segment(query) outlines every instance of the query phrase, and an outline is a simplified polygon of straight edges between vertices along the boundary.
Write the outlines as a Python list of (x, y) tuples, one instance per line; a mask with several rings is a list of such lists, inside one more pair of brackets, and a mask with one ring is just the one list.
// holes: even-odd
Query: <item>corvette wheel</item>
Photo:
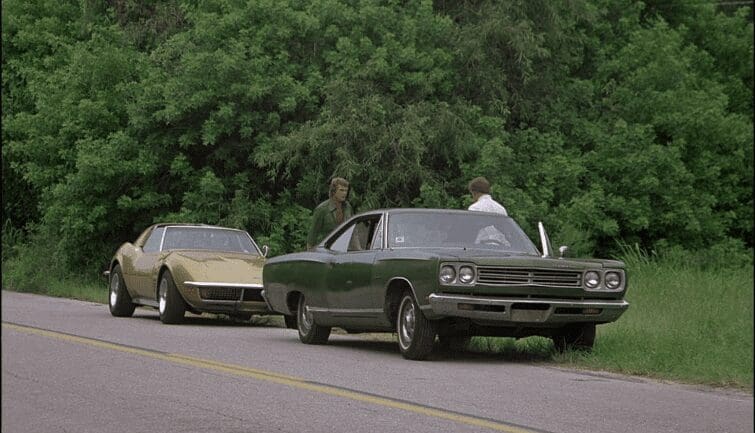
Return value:
[(131, 317), (133, 314), (136, 306), (133, 302), (126, 288), (125, 282), (123, 279), (121, 270), (119, 265), (116, 265), (113, 269), (110, 280), (109, 295), (109, 308), (111, 315), (118, 317)]
[(177, 324), (182, 322), (186, 309), (186, 304), (176, 288), (170, 272), (166, 270), (162, 275), (159, 286), (158, 296), (160, 320), (165, 324)]
[(332, 328), (317, 325), (314, 322), (312, 313), (304, 295), (301, 295), (299, 299), (297, 313), (297, 325), (300, 341), (306, 344), (324, 344), (327, 342)]
[(596, 325), (593, 323), (577, 323), (579, 324), (567, 325), (556, 333), (551, 338), (557, 351), (562, 353), (568, 349), (590, 351), (594, 344), (596, 333)]
[(413, 296), (410, 292), (405, 292), (403, 296), (399, 307), (397, 321), (397, 328), (398, 340), (401, 353), (404, 358), (414, 360), (423, 360), (432, 352), (436, 331), (435, 323), (427, 319), (420, 310)]

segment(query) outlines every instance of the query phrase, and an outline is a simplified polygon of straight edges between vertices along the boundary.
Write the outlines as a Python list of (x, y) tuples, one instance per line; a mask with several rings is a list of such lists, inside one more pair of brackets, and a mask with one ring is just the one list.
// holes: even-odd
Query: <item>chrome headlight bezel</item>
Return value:
[(584, 273), (583, 280), (584, 286), (589, 290), (594, 290), (599, 288), (601, 282), (600, 273), (594, 270), (589, 270)]
[[(455, 262), (445, 262), (440, 264), (440, 267), (438, 273), (438, 280), (441, 285), (466, 286), (473, 286), (476, 282), (476, 267), (473, 263)], [(444, 275), (451, 275), (453, 272), (453, 278), (444, 277)], [(461, 276), (462, 272), (466, 275), (463, 280)]]
[(470, 284), (474, 282), (476, 274), (474, 268), (468, 265), (464, 265), (459, 267), (458, 274), (458, 278), (460, 283), (466, 284)]
[(454, 267), (446, 264), (440, 267), (439, 275), (439, 279), (442, 284), (451, 284), (455, 281), (456, 277), (456, 271)]
[(583, 275), (583, 284), (584, 290), (589, 291), (616, 292), (622, 292), (626, 287), (626, 282), (625, 271), (622, 269), (591, 269), (585, 271)]
[(623, 279), (620, 273), (616, 271), (607, 271), (604, 276), (604, 282), (606, 289), (614, 291), (621, 288)]

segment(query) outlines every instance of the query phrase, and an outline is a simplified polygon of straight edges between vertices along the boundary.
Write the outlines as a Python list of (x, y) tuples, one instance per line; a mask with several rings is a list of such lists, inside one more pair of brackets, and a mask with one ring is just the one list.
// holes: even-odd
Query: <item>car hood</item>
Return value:
[(466, 261), (474, 263), (480, 266), (503, 266), (537, 268), (541, 267), (561, 269), (575, 269), (579, 270), (609, 267), (614, 268), (624, 268), (623, 262), (615, 260), (599, 259), (585, 259), (544, 257), (520, 254), (486, 249), (466, 248), (468, 249), (446, 249), (434, 251), (440, 261)]
[(175, 267), (181, 267), (188, 281), (204, 282), (240, 283), (249, 284), (262, 284), (262, 271), (265, 261), (264, 257), (238, 253), (210, 251), (174, 251), (165, 259)]

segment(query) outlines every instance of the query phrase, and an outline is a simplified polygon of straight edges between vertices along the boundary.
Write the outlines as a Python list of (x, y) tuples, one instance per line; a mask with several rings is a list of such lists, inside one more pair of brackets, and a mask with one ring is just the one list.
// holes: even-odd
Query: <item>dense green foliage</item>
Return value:
[(619, 240), (655, 250), (753, 247), (753, 26), (750, 6), (681, 1), (579, 0), (464, 1), (334, 0), (184, 0), (36, 1), (6, 0), (2, 4), (3, 263), (11, 255), (45, 260), (67, 270), (98, 269), (122, 241), (131, 240), (149, 223), (167, 220), (213, 223), (245, 228), (277, 254), (303, 248), (312, 208), (327, 196), (328, 179), (339, 175), (352, 181), (352, 202), (358, 210), (392, 206), (461, 207), (469, 204), (466, 181), (482, 174), (494, 183), (493, 193), (529, 233), (541, 218), (556, 242), (569, 244), (578, 254), (614, 254)]

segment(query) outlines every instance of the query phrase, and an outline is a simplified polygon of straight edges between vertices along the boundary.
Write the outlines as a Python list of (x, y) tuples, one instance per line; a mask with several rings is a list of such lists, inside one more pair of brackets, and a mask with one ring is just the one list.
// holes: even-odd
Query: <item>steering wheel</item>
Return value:
[(494, 239), (487, 239), (480, 242), (484, 245), (499, 246), (504, 246), (506, 245), (502, 242), (498, 240)]

